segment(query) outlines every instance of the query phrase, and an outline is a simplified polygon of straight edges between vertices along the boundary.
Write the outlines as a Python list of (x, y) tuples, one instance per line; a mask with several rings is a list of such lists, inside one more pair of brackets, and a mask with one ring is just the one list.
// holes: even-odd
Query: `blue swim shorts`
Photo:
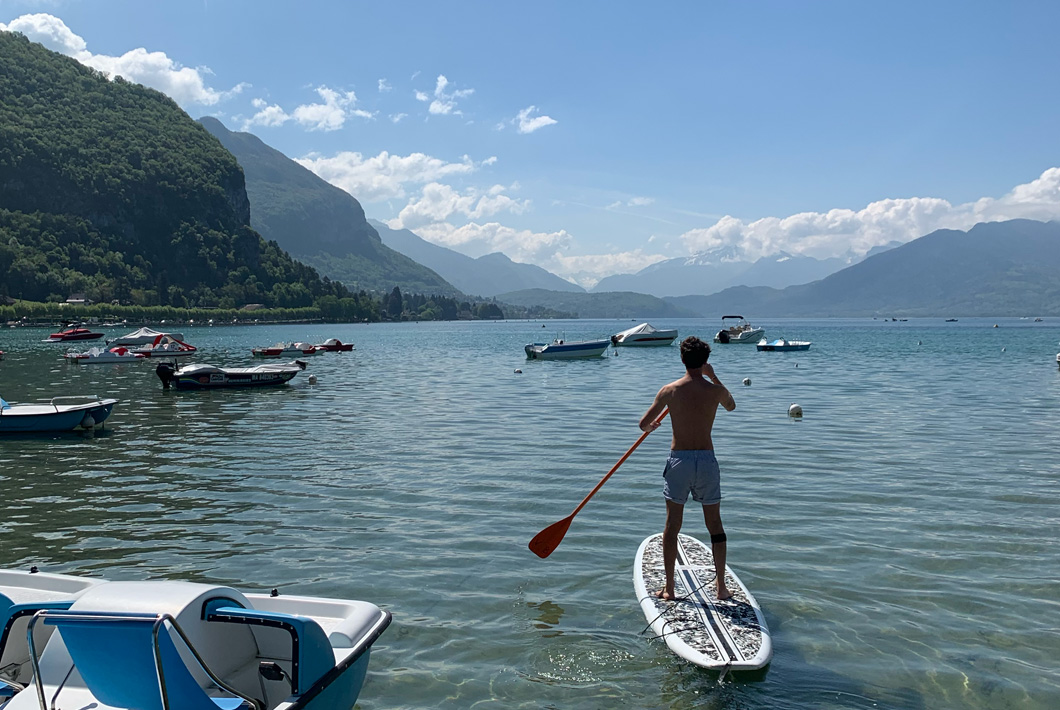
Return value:
[(720, 469), (713, 450), (671, 450), (663, 474), (664, 479), (663, 494), (666, 499), (682, 505), (686, 502), (690, 492), (694, 501), (706, 505), (719, 504), (721, 499), (720, 482)]

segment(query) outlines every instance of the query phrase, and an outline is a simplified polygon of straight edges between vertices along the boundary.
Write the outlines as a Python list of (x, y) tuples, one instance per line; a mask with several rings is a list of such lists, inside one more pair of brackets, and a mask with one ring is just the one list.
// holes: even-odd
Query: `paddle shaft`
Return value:
[[(583, 500), (568, 517), (573, 518), (602, 487), (606, 482), (628, 458), (654, 429), (651, 429), (643, 433), (629, 449), (616, 463), (587, 496)], [(668, 409), (664, 409), (655, 422), (658, 426), (668, 414)]]

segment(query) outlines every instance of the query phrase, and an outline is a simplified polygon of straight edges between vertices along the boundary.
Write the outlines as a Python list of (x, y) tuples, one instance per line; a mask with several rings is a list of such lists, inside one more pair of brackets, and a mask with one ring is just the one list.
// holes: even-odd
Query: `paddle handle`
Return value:
[[(569, 517), (573, 518), (603, 486), (606, 482), (628, 458), (654, 429), (652, 429), (643, 433), (629, 449), (617, 462), (575, 509)], [(668, 413), (668, 409), (664, 409), (654, 423), (659, 426)]]

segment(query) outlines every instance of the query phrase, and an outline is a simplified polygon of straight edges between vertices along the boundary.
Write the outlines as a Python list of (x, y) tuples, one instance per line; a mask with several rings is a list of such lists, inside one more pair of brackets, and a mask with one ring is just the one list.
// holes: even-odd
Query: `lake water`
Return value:
[[(49, 330), (0, 330), (0, 395), (15, 403), (85, 392), (121, 399), (103, 432), (0, 439), (0, 566), (130, 579), (188, 579), (265, 590), (370, 600), (392, 611), (395, 621), (376, 646), (359, 708), (1010, 708), (1053, 710), (1060, 705), (1060, 410), (1060, 320), (960, 319), (909, 320), (762, 321), (767, 337), (813, 340), (808, 353), (758, 353), (752, 345), (716, 345), (711, 362), (738, 402), (735, 413), (719, 412), (714, 438), (721, 467), (730, 564), (759, 599), (774, 637), (775, 658), (765, 673), (725, 678), (684, 663), (648, 635), (632, 586), (632, 559), (641, 540), (662, 529), (661, 473), (669, 442), (668, 427), (649, 437), (576, 518), (558, 551), (541, 561), (526, 546), (539, 530), (567, 515), (639, 436), (637, 421), (660, 386), (682, 374), (677, 348), (629, 349), (591, 361), (525, 361), (522, 346), (532, 340), (600, 338), (635, 324), (618, 321), (498, 322), (181, 328), (206, 363), (248, 364), (250, 348), (282, 340), (338, 338), (357, 344), (354, 353), (317, 355), (290, 386), (261, 391), (163, 392), (150, 362), (95, 366), (68, 364), (59, 357), (70, 346), (39, 343)], [(715, 319), (653, 322), (709, 338), (721, 325)], [(705, 537), (700, 515), (686, 515), (685, 532)], [(786, 416), (791, 402), (804, 407), (802, 421)], [(113, 338), (134, 328), (106, 330)]]

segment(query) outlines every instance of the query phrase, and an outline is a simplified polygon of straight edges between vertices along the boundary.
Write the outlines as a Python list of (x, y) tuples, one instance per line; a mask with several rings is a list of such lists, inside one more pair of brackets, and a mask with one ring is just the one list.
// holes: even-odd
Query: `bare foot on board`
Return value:
[(732, 599), (734, 595), (723, 585), (718, 588), (717, 595), (718, 600), (722, 601)]
[(654, 592), (654, 596), (662, 600), (667, 601), (672, 601), (676, 599), (676, 595), (671, 592), (669, 592), (664, 589)]

